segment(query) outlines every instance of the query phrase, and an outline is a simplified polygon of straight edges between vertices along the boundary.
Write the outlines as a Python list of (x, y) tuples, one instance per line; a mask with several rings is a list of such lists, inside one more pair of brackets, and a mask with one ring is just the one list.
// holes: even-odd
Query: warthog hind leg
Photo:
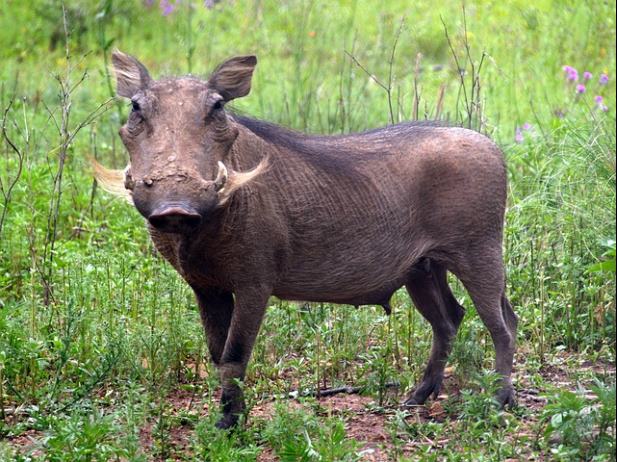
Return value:
[(426, 271), (413, 271), (406, 286), (414, 304), (423, 316), (431, 325), (433, 332), (433, 339), (430, 357), (421, 381), (405, 402), (404, 405), (415, 405), (424, 403), (430, 395), (437, 396), (439, 392), (443, 378), (445, 365), (451, 349), (452, 343), (465, 312), (462, 306), (458, 304), (447, 283), (447, 273), (446, 268), (431, 259), (430, 265), (426, 264)]
[(515, 405), (515, 396), (511, 378), (515, 348), (517, 322), (517, 318), (505, 294), (505, 283), (501, 249), (501, 242), (493, 244), (487, 243), (476, 248), (471, 257), (464, 261), (453, 270), (468, 292), (474, 304), (481, 319), (489, 331), (495, 347), (495, 370), (502, 378), (502, 385), (496, 397), (502, 407)]

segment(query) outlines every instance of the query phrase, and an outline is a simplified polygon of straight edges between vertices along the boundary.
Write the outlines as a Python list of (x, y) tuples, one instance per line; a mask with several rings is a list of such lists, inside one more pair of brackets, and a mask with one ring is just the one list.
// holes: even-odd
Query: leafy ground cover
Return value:
[[(312, 461), (401, 460), (615, 460), (615, 6), (610, 2), (466, 2), (390, 2), (252, 1), (190, 2), (50, 1), (7, 2), (0, 15), (2, 128), (0, 161), (0, 460), (106, 461), (111, 460)], [(87, 156), (121, 169), (127, 159), (116, 133), (129, 108), (115, 99), (108, 59), (114, 46), (139, 57), (156, 76), (192, 73), (204, 76), (228, 56), (252, 52), (260, 57), (251, 95), (235, 104), (235, 110), (310, 132), (337, 133), (361, 130), (407, 119), (443, 118), (486, 132), (504, 148), (510, 176), (505, 248), (509, 295), (520, 319), (515, 379), (520, 406), (507, 412), (497, 410), (493, 402), (492, 345), (465, 292), (453, 279), (454, 292), (468, 310), (454, 348), (444, 389), (438, 399), (412, 410), (397, 406), (420, 376), (430, 350), (431, 332), (403, 290), (395, 295), (390, 318), (378, 307), (353, 307), (271, 301), (245, 384), (250, 412), (244, 427), (230, 434), (216, 431), (217, 381), (207, 357), (193, 295), (151, 246), (141, 218), (129, 206), (101, 192), (92, 178)], [(354, 387), (354, 393), (315, 398), (315, 390), (341, 386)]]

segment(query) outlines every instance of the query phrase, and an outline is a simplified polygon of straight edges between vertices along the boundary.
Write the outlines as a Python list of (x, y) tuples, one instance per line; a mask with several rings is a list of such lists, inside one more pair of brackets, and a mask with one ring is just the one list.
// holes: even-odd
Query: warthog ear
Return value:
[(209, 87), (217, 92), (227, 101), (240, 97), (246, 96), (250, 92), (252, 75), (257, 62), (257, 57), (252, 56), (241, 56), (232, 58), (219, 65), (210, 77), (208, 81)]
[(152, 79), (144, 65), (135, 58), (129, 55), (123, 53), (116, 49), (112, 54), (112, 61), (117, 83), (117, 94), (124, 97), (129, 98), (133, 97), (138, 91), (148, 87)]

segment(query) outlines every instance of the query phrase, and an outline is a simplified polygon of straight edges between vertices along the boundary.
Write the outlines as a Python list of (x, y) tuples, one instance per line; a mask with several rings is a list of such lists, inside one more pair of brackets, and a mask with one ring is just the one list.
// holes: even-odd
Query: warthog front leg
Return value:
[(214, 364), (219, 365), (227, 338), (233, 312), (234, 308), (234, 302), (232, 293), (215, 288), (201, 289), (196, 288), (194, 289), (199, 305), (201, 318), (205, 333), (209, 351)]
[(222, 395), (221, 400), (223, 415), (216, 425), (219, 429), (227, 429), (237, 424), (239, 417), (245, 410), (244, 396), (241, 387), (241, 383), (244, 379), (247, 365), (263, 318), (270, 292), (262, 289), (247, 289), (236, 292), (235, 308), (233, 313), (229, 330), (219, 365), (219, 370), (222, 387)]

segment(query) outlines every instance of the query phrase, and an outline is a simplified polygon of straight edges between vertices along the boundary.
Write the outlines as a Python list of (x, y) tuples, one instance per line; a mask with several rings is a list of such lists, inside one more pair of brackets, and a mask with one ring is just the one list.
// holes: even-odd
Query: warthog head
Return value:
[(124, 193), (153, 227), (162, 232), (187, 233), (194, 231), (218, 208), (222, 207), (236, 190), (262, 172), (266, 165), (265, 160), (252, 170), (245, 172), (234, 172), (229, 164), (230, 152), (238, 135), (237, 125), (223, 108), (228, 101), (247, 95), (250, 91), (252, 74), (257, 61), (255, 56), (234, 57), (221, 64), (206, 81), (191, 77), (173, 78), (156, 81), (152, 79), (144, 65), (132, 56), (116, 51), (111, 55), (117, 82), (117, 95), (130, 99), (132, 108), (128, 121), (120, 129), (119, 134), (129, 153), (130, 163), (123, 172), (108, 170), (95, 163), (97, 177), (105, 189)]

